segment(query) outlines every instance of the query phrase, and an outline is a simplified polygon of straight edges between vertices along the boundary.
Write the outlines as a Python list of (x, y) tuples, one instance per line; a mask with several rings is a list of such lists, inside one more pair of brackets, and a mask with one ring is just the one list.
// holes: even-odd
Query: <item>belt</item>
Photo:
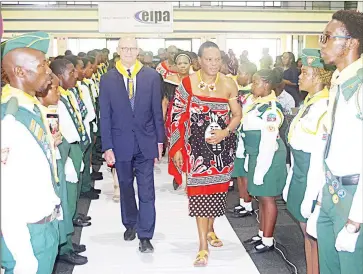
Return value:
[(49, 215), (34, 223), (32, 224), (43, 224), (51, 222), (56, 219), (59, 213), (59, 211), (60, 205), (57, 205), (54, 209), (52, 213)]
[(80, 143), (81, 142), (77, 141), (70, 144), (75, 144), (79, 145)]
[(359, 181), (360, 175), (361, 174), (356, 174), (352, 175), (348, 175), (339, 177), (340, 176), (335, 176), (336, 180), (337, 180), (343, 185), (357, 185)]

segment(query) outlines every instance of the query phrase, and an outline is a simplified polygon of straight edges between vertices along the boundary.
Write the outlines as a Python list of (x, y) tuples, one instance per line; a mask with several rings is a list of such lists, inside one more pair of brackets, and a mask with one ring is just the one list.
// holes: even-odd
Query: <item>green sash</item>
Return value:
[(80, 112), (82, 117), (83, 122), (84, 121), (86, 116), (87, 116), (88, 112), (87, 108), (84, 102), (80, 92), (77, 86), (73, 88), (69, 89), (75, 96), (79, 107), (80, 108)]
[(6, 114), (10, 114), (14, 116), (16, 120), (25, 126), (34, 138), (42, 150), (47, 159), (51, 173), (52, 182), (54, 190), (57, 196), (60, 197), (59, 189), (59, 185), (56, 181), (56, 174), (54, 174), (54, 169), (52, 159), (53, 155), (47, 138), (46, 137), (47, 132), (41, 117), (40, 117), (40, 111), (37, 105), (34, 106), (34, 111), (39, 114), (39, 115), (36, 114), (23, 107), (17, 105), (17, 99), (14, 97), (6, 103), (2, 104), (1, 111), (1, 119), (3, 119)]

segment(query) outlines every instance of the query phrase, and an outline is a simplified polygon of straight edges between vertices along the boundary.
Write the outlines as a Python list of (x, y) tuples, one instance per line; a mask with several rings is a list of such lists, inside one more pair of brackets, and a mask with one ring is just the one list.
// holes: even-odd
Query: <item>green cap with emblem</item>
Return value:
[(304, 66), (308, 66), (318, 68), (324, 68), (325, 66), (323, 59), (321, 57), (320, 50), (318, 49), (306, 48), (302, 50), (302, 55), (301, 57), (302, 63)]
[(50, 40), (49, 34), (44, 32), (35, 32), (33, 33), (29, 33), (9, 39), (1, 43), (1, 56), (3, 57), (9, 52), (15, 49), (22, 48), (31, 48), (37, 50), (38, 50), (46, 54), (48, 51)]

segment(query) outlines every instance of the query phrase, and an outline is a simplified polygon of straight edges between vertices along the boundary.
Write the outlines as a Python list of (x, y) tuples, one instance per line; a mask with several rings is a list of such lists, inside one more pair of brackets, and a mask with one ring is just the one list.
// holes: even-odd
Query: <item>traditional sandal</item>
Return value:
[(202, 250), (198, 252), (196, 259), (194, 262), (194, 267), (203, 267), (207, 266), (208, 262), (208, 258), (209, 254), (207, 250)]
[(214, 247), (221, 247), (223, 246), (223, 242), (218, 238), (214, 232), (209, 232), (207, 235), (207, 239), (209, 244)]

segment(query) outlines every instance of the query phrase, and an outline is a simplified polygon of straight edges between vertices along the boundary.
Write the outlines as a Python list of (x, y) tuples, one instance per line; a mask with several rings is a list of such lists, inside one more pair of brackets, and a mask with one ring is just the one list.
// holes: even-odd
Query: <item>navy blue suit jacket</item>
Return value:
[(99, 100), (100, 106), (100, 124), (101, 130), (102, 150), (105, 151), (109, 149), (113, 150), (117, 161), (130, 161), (133, 157), (135, 141), (136, 140), (144, 157), (148, 159), (158, 158), (158, 143), (164, 143), (164, 125), (161, 102), (161, 82), (159, 74), (151, 68), (143, 67), (136, 76), (136, 89), (134, 111), (132, 109), (123, 77), (115, 68), (110, 70), (101, 77), (100, 86), (100, 96)]

